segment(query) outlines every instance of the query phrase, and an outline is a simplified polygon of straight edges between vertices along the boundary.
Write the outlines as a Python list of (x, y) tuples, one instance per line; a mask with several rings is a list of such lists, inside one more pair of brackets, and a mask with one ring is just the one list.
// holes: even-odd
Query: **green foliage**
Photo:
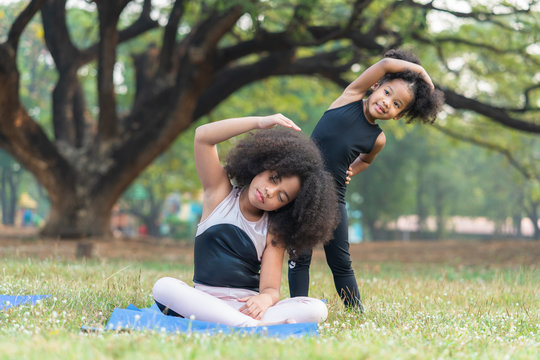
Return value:
[[(519, 173), (500, 155), (472, 145), (454, 140), (427, 126), (409, 125), (397, 122), (382, 125), (387, 137), (387, 144), (374, 163), (364, 172), (356, 176), (349, 185), (348, 193), (351, 210), (361, 210), (363, 224), (370, 230), (376, 223), (379, 228), (403, 215), (439, 216), (444, 223), (450, 216), (488, 217), (500, 223), (515, 216), (524, 216), (524, 200), (534, 191), (523, 185), (529, 182)], [(394, 136), (398, 128), (400, 137)]]
[(89, 4), (89, 6), (82, 7), (72, 6), (67, 9), (68, 14), (67, 21), (67, 25), (70, 30), (70, 35), (72, 40), (77, 47), (84, 49), (98, 42), (99, 38), (99, 26), (98, 28), (99, 21), (96, 10), (96, 4)]
[[(454, 215), (487, 216), (498, 221), (524, 213), (524, 206), (537, 206), (539, 201), (540, 147), (538, 136), (511, 130), (471, 111), (457, 110), (447, 107), (436, 123), (456, 133), (506, 149), (522, 168), (521, 172), (510, 166), (508, 160), (494, 151), (488, 151), (448, 138), (435, 130), (394, 122), (383, 124), (389, 143), (373, 165), (350, 184), (349, 195), (358, 194), (360, 203), (351, 201), (352, 209), (361, 209), (366, 222), (389, 222), (404, 214), (414, 214), (421, 209), (425, 214), (446, 217)], [(358, 19), (358, 26), (366, 32), (382, 17), (389, 30), (399, 31), (399, 43), (417, 53), (436, 84), (499, 107), (507, 107), (512, 115), (534, 123), (538, 112), (512, 112), (525, 103), (524, 89), (537, 85), (538, 79), (534, 72), (540, 64), (538, 48), (529, 44), (538, 44), (540, 28), (533, 14), (498, 15), (495, 22), (473, 20), (407, 6), (406, 2), (372, 1)], [(280, 112), (293, 119), (309, 134), (324, 111), (342, 90), (327, 80), (316, 77), (281, 77), (267, 79), (241, 89), (198, 123), (232, 117)], [(313, 25), (344, 25), (351, 13), (351, 1), (320, 0), (315, 2), (306, 0), (216, 1), (188, 2), (177, 36), (180, 42), (213, 5), (223, 9), (239, 4), (244, 5), (246, 12), (232, 32), (221, 40), (220, 47), (251, 38), (257, 30), (285, 31), (296, 6), (300, 17), (309, 17)], [(57, 77), (52, 60), (45, 47), (40, 19), (37, 15), (26, 28), (19, 45), (20, 93), (24, 106), (50, 137), (54, 139), (51, 111), (51, 94)], [(195, 125), (181, 135), (168, 151), (154, 161), (132, 186), (143, 187), (152, 197), (134, 202), (127, 194), (122, 201), (129, 207), (138, 207), (148, 215), (170, 192), (197, 193), (200, 189), (193, 162), (192, 142)], [(159, 45), (162, 33), (156, 29), (120, 46), (117, 51), (117, 65), (115, 71), (116, 99), (119, 113), (127, 113), (132, 107), (135, 87), (132, 55), (141, 53), (152, 43)], [(67, 17), (70, 35), (77, 46), (83, 49), (98, 40), (96, 5), (91, 2), (68, 2)], [(92, 120), (98, 115), (96, 85), (96, 62), (91, 62), (80, 69), (78, 73)], [(10, 25), (27, 3), (20, 1), (0, 5), (0, 34), (6, 37)], [(353, 41), (341, 38), (313, 48), (300, 48), (295, 56), (304, 57), (323, 51), (353, 48)], [(512, 5), (503, 1), (467, 4), (475, 11), (509, 13)], [(137, 1), (129, 4), (119, 20), (121, 29), (129, 25), (139, 14), (143, 2)], [(165, 25), (173, 2), (157, 2), (151, 16)], [(47, 202), (27, 173), (20, 186)], [(294, 40), (311, 41), (304, 24), (295, 23)], [(362, 71), (380, 58), (360, 48), (365, 62), (358, 64)], [(540, 90), (528, 92), (530, 107), (539, 107)], [(381, 36), (374, 40), (384, 46), (391, 46), (394, 39)], [(244, 64), (256, 61), (260, 54), (238, 60)], [(234, 140), (219, 147), (224, 154), (234, 144)], [(361, 73), (352, 71), (346, 75), (350, 81)], [(343, 56), (342, 63), (351, 59), (352, 53)], [(473, 46), (491, 38), (485, 46)]]

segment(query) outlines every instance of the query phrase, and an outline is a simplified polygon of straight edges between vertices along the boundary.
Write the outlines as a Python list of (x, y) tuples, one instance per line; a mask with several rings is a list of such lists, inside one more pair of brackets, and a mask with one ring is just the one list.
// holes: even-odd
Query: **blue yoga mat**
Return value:
[(52, 296), (50, 295), (0, 295), (0, 310), (6, 310), (12, 307), (25, 304), (35, 304), (37, 301)]
[(150, 308), (139, 309), (133, 305), (129, 305), (126, 309), (115, 308), (109, 320), (106, 325), (106, 330), (120, 330), (124, 329), (151, 330), (161, 331), (169, 333), (184, 332), (199, 332), (213, 334), (247, 333), (262, 336), (285, 338), (291, 336), (295, 337), (308, 336), (318, 336), (318, 327), (317, 323), (282, 324), (278, 325), (251, 327), (235, 327), (214, 323), (169, 316), (164, 315), (154, 303)]

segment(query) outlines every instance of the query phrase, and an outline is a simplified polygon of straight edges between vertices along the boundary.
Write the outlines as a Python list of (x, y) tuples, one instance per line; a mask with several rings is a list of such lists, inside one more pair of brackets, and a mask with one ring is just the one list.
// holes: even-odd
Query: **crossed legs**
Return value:
[(186, 318), (194, 317), (198, 320), (213, 322), (233, 326), (255, 326), (293, 322), (317, 322), (324, 321), (328, 314), (326, 305), (321, 300), (305, 297), (298, 297), (281, 300), (267, 310), (262, 320), (256, 320), (240, 312), (239, 308), (245, 303), (236, 300), (242, 297), (256, 295), (256, 292), (243, 289), (235, 289), (197, 285), (197, 288), (193, 288), (182, 281), (171, 277), (166, 277), (158, 280), (153, 287), (153, 297), (158, 304)]

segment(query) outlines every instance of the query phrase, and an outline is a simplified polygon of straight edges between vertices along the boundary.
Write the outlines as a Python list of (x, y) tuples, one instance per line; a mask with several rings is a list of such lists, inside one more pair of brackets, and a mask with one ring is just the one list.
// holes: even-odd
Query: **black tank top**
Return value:
[(346, 177), (346, 172), (351, 163), (357, 158), (360, 153), (368, 153), (372, 150), (376, 140), (382, 131), (378, 125), (369, 123), (365, 117), (363, 110), (363, 101), (361, 100), (340, 107), (331, 109), (326, 111), (321, 118), (313, 131), (311, 136), (321, 151), (327, 169), (333, 176), (336, 182), (336, 186), (340, 203), (344, 202), (346, 187), (345, 183)]
[(259, 291), (260, 274), (261, 263), (258, 259), (256, 249), (248, 234), (237, 226), (230, 224), (219, 224), (211, 227), (202, 234), (196, 237), (194, 248), (194, 272), (193, 281), (200, 284), (211, 286), (227, 287), (248, 289), (254, 291)]
[(257, 221), (249, 221), (242, 214), (240, 208), (240, 200), (241, 188), (234, 187), (226, 198), (220, 202), (207, 218), (198, 225), (194, 248), (194, 271), (193, 282), (210, 286), (240, 288), (259, 291), (261, 260), (265, 249), (268, 225), (268, 217), (266, 213)]

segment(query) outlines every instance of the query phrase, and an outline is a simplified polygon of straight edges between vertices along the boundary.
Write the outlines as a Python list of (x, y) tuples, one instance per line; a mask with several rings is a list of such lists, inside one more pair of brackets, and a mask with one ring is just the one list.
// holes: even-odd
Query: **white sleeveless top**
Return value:
[(239, 203), (240, 195), (244, 188), (234, 187), (227, 197), (219, 203), (209, 216), (197, 225), (196, 237), (203, 233), (209, 228), (218, 224), (231, 224), (237, 226), (248, 234), (256, 249), (259, 261), (261, 260), (263, 252), (266, 246), (266, 240), (268, 228), (268, 215), (265, 211), (263, 215), (258, 221), (248, 221), (241, 212)]

